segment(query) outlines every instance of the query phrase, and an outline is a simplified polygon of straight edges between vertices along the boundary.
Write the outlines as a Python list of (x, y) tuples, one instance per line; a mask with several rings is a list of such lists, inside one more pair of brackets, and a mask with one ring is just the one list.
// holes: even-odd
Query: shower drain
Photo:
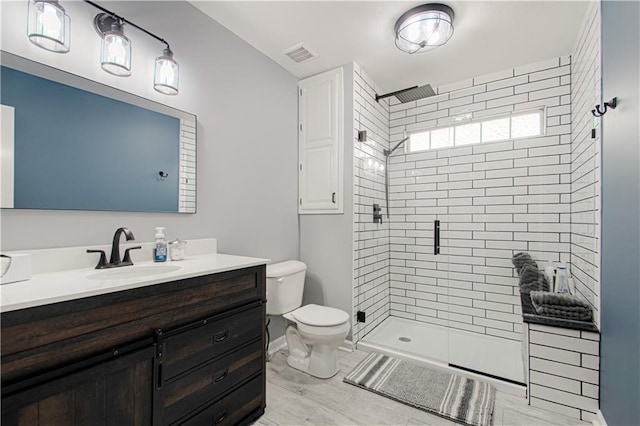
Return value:
[(407, 337), (400, 337), (397, 339), (403, 342), (411, 342), (411, 339)]

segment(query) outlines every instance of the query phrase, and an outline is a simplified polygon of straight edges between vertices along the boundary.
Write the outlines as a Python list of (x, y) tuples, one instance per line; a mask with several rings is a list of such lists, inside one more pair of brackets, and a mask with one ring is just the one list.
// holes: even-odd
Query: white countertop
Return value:
[[(221, 254), (204, 254), (200, 255), (188, 256), (183, 261), (168, 261), (163, 263), (145, 262), (137, 262), (132, 266), (99, 270), (88, 268), (33, 274), (30, 280), (0, 285), (0, 310), (4, 312), (27, 308), (126, 290), (177, 280), (260, 265), (269, 263), (268, 259), (255, 258)], [(146, 268), (150, 269), (159, 265), (161, 270), (163, 265), (179, 266), (180, 270), (154, 275), (150, 274), (142, 277), (129, 278), (91, 279), (88, 276), (105, 271), (123, 270), (129, 268)]]

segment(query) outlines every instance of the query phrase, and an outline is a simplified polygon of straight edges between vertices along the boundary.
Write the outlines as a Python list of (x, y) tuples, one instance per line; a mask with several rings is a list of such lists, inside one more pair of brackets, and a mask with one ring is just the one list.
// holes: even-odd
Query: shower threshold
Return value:
[(374, 351), (437, 368), (453, 370), (458, 374), (489, 382), (500, 390), (521, 396), (525, 396), (524, 375), (521, 342), (504, 339), (396, 317), (388, 317), (380, 324), (357, 343), (357, 348), (366, 351)]

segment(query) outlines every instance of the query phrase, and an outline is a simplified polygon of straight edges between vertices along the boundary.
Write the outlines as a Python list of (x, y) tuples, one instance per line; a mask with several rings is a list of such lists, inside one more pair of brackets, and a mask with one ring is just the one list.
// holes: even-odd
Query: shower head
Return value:
[(430, 84), (426, 84), (426, 85), (403, 91), (395, 95), (398, 100), (402, 103), (406, 103), (412, 101), (421, 99), (435, 95), (435, 91), (433, 89)]
[(405, 103), (421, 99), (432, 96), (436, 94), (430, 84), (428, 84), (421, 86), (416, 86), (382, 95), (376, 95), (376, 101), (385, 98), (392, 96), (395, 96), (401, 103)]

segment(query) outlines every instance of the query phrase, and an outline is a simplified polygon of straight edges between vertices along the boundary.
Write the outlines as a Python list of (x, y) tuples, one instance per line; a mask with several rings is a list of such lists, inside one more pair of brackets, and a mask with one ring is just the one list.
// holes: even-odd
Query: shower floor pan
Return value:
[(366, 351), (376, 351), (392, 356), (444, 368), (453, 368), (473, 377), (490, 381), (502, 390), (517, 394), (523, 393), (524, 373), (521, 342), (468, 332), (396, 317), (389, 317), (357, 343), (357, 348)]

